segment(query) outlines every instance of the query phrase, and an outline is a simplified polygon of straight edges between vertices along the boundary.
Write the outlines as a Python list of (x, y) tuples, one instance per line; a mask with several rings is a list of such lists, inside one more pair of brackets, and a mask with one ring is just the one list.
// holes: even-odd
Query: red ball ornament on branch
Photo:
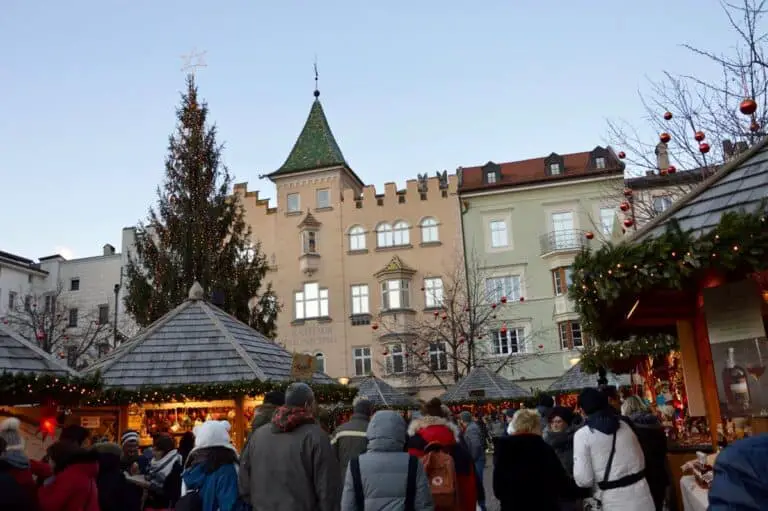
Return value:
[(623, 151), (619, 151), (617, 156), (618, 156), (619, 159), (625, 159), (626, 157), (626, 153)]
[(38, 332), (36, 335), (37, 340), (39, 340), (40, 341), (45, 339), (45, 336), (43, 332)]
[(620, 210), (624, 212), (628, 211), (631, 207), (631, 205), (626, 201), (622, 201), (619, 207), (620, 207)]
[(466, 341), (464, 337), (460, 337), (458, 340), (459, 345), (460, 344), (464, 344)]
[(660, 169), (659, 174), (662, 176), (666, 176), (668, 172), (668, 170), (666, 169)]
[(623, 192), (623, 195), (628, 198), (633, 196), (633, 192), (631, 189), (627, 188), (625, 188)]
[(742, 114), (747, 115), (751, 115), (756, 112), (758, 106), (755, 100), (751, 98), (745, 98), (740, 104), (739, 109)]
[(585, 234), (586, 239), (591, 240), (593, 239), (595, 235), (594, 234), (592, 231), (587, 231)]
[(523, 303), (525, 301), (525, 297), (523, 297), (521, 296), (519, 300), (520, 303)]
[(710, 146), (708, 143), (704, 142), (702, 142), (699, 146), (699, 151), (703, 154), (705, 154), (709, 152), (710, 150)]
[(494, 303), (491, 305), (492, 309), (494, 309), (498, 306), (496, 305), (498, 304)]
[(705, 133), (702, 131), (696, 131), (694, 135), (694, 139), (698, 142), (702, 142), (706, 137), (705, 138)]
[(435, 318), (438, 317), (439, 313), (439, 311), (434, 311), (433, 314)]
[(634, 224), (634, 220), (631, 218), (626, 218), (623, 223), (625, 227), (629, 228), (630, 227)]
[(539, 344), (538, 346), (538, 350), (539, 348), (540, 350), (544, 348), (544, 345), (543, 344)]
[(672, 119), (673, 118), (673, 114), (669, 111), (667, 111), (663, 114), (663, 118), (668, 121)]
[(373, 323), (371, 326), (371, 328), (375, 331), (376, 329), (377, 331), (379, 327), (377, 323)]
[(443, 321), (444, 320), (447, 320), (448, 317), (446, 313), (443, 313), (441, 317)]
[(506, 296), (502, 296), (500, 300), (502, 304), (506, 304), (507, 302), (507, 298)]
[(386, 349), (382, 351), (382, 355), (385, 356), (387, 356), (389, 354), (388, 349), (387, 351)]
[(506, 323), (503, 323), (500, 329), (500, 331), (501, 335), (505, 335), (507, 331), (507, 328)]
[(660, 141), (665, 144), (669, 143), (671, 140), (671, 136), (669, 133), (665, 132), (664, 132), (660, 134)]
[(673, 174), (676, 173), (676, 167), (673, 165), (671, 165), (666, 169), (669, 174)]

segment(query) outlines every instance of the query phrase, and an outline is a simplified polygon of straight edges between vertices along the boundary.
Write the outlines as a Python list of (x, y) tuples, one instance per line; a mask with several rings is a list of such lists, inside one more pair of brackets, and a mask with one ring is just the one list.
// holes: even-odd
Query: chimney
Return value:
[(668, 148), (666, 143), (659, 142), (655, 149), (655, 153), (657, 157), (657, 168), (660, 170), (665, 170), (670, 166), (670, 162), (668, 154)]
[(103, 255), (105, 256), (114, 255), (115, 253), (115, 247), (114, 247), (110, 244), (105, 244), (103, 247)]
[(731, 140), (725, 138), (722, 142), (722, 148), (724, 157), (726, 160), (730, 158), (734, 155), (735, 150), (734, 145)]

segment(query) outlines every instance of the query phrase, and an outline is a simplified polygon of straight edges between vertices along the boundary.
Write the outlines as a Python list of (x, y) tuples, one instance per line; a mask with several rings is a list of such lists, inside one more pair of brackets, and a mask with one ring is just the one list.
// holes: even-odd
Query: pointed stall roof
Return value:
[(377, 406), (394, 407), (417, 406), (416, 400), (400, 390), (393, 387), (381, 379), (371, 376), (362, 380), (356, 385), (358, 389), (358, 395), (367, 399)]
[[(89, 368), (89, 372), (100, 371), (105, 387), (133, 389), (143, 386), (166, 386), (192, 384), (227, 383), (243, 380), (286, 381), (290, 379), (293, 355), (250, 327), (204, 300), (202, 287), (196, 282), (191, 288), (188, 300), (158, 320), (135, 338)], [(313, 380), (318, 383), (334, 383), (331, 378), (321, 373), (316, 373)]]
[[(598, 375), (585, 373), (581, 369), (581, 363), (577, 363), (567, 371), (559, 378), (548, 387), (547, 391), (560, 393), (569, 392), (578, 392), (587, 388), (594, 388), (598, 387)], [(630, 384), (629, 378), (625, 376), (621, 376), (611, 373), (607, 374), (608, 385), (612, 385), (618, 387), (625, 386)]]
[(57, 360), (50, 354), (46, 352), (7, 326), (0, 324), (0, 373), (30, 373), (43, 375), (45, 374), (61, 376), (78, 376), (77, 372)]
[[(470, 373), (446, 391), (440, 398), (443, 402), (450, 402), (474, 400), (480, 401), (506, 399), (522, 399), (532, 396), (529, 392), (511, 381), (501, 376), (487, 366), (473, 368)], [(481, 390), (483, 395), (478, 395)]]

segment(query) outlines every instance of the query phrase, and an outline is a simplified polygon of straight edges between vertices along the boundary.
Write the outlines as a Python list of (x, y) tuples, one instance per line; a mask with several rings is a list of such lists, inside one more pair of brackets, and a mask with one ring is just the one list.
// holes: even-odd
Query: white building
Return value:
[(41, 292), (45, 289), (48, 273), (32, 260), (6, 252), (0, 251), (0, 317), (5, 317), (9, 312), (14, 311), (19, 304), (28, 296)]

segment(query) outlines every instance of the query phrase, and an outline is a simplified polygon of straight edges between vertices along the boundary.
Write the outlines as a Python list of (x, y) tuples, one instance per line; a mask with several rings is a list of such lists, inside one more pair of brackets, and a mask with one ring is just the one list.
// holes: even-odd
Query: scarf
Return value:
[(612, 435), (619, 429), (620, 421), (618, 414), (611, 409), (602, 409), (588, 416), (584, 424), (591, 429), (594, 429), (608, 435)]
[(277, 432), (289, 432), (294, 430), (304, 424), (310, 424), (315, 423), (315, 419), (311, 411), (303, 407), (282, 406), (277, 409), (272, 419), (273, 431)]
[(160, 459), (152, 459), (146, 477), (149, 482), (153, 485), (161, 487), (163, 486), (166, 479), (171, 472), (176, 463), (181, 463), (181, 457), (177, 450), (173, 449), (167, 453)]

